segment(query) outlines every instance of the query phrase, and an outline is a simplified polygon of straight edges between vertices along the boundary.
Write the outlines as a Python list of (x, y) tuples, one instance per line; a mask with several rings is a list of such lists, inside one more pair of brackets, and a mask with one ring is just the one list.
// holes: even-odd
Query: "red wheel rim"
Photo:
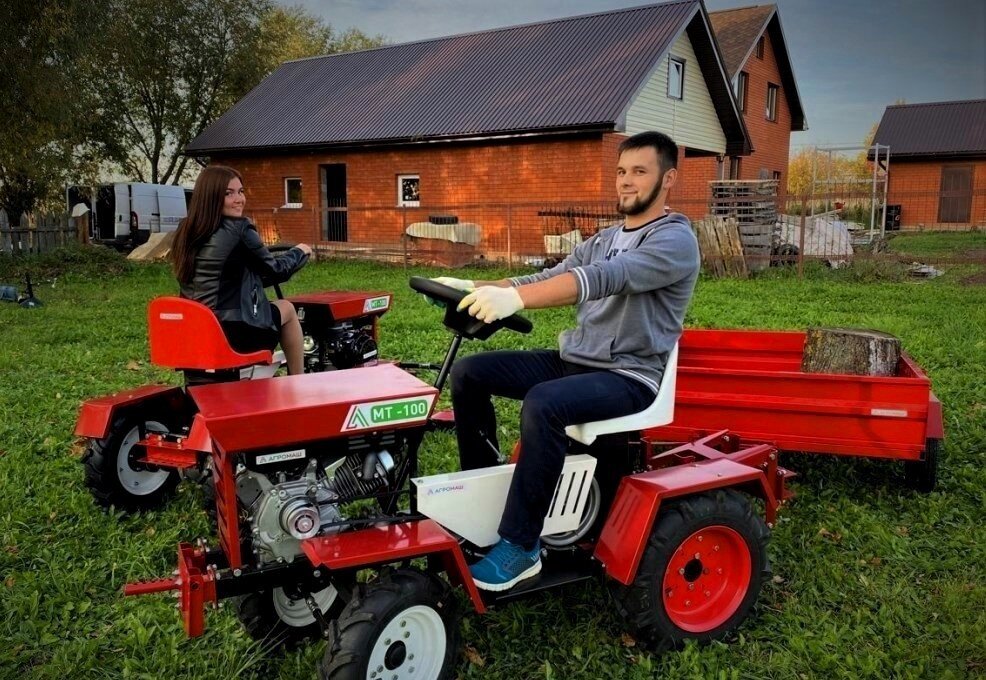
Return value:
[(701, 633), (715, 629), (729, 619), (739, 608), (749, 588), (752, 573), (750, 551), (744, 539), (737, 531), (723, 525), (712, 525), (690, 535), (680, 544), (668, 564), (663, 581), (662, 597), (666, 612), (675, 625), (688, 632)]

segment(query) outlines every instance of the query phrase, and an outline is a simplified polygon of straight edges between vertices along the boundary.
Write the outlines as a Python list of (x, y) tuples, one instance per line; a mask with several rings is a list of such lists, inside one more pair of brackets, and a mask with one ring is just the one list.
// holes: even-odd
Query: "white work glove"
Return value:
[(471, 280), (466, 280), (443, 276), (429, 279), (435, 282), (462, 291), (469, 291), (475, 289), (475, 282)]
[(516, 288), (512, 287), (482, 286), (467, 295), (462, 299), (457, 308), (459, 312), (466, 308), (470, 315), (487, 323), (491, 323), (510, 316), (524, 308), (524, 304)]

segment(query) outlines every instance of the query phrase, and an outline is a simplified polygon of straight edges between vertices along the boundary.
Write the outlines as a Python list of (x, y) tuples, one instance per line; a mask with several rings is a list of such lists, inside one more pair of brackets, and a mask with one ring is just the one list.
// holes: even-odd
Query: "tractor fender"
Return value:
[(773, 500), (773, 494), (761, 469), (722, 458), (674, 466), (628, 476), (621, 481), (594, 552), (594, 557), (602, 563), (608, 576), (628, 586), (634, 579), (661, 503), (665, 500), (722, 488), (742, 486), (756, 495)]
[(301, 542), (302, 549), (314, 567), (326, 567), (330, 569), (354, 569), (393, 563), (414, 558), (435, 557), (453, 585), (462, 585), (473, 604), (476, 612), (480, 614), (485, 613), (486, 608), (469, 570), (457, 539), (432, 519), (390, 524), (306, 539)]
[(146, 407), (155, 402), (161, 402), (155, 407), (173, 413), (180, 413), (186, 409), (188, 399), (181, 387), (153, 385), (136, 388), (89, 400), (82, 404), (74, 432), (76, 436), (98, 439), (105, 438), (116, 415), (138, 406)]

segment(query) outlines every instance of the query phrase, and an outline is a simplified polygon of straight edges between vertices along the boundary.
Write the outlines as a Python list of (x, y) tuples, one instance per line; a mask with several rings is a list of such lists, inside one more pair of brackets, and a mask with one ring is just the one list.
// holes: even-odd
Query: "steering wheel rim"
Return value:
[[(439, 283), (428, 278), (414, 276), (410, 278), (409, 284), (412, 289), (448, 306), (455, 310), (461, 300), (469, 293)], [(530, 333), (533, 328), (531, 321), (516, 313), (510, 316), (487, 325), (494, 326), (498, 325), (522, 334)]]

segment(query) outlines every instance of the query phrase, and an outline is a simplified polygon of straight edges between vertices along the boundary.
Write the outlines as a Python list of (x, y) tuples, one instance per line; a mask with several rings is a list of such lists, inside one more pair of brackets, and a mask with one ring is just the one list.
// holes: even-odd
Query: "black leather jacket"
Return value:
[(254, 225), (246, 218), (224, 217), (220, 226), (200, 248), (195, 259), (195, 273), (191, 282), (181, 286), (181, 296), (201, 302), (212, 309), (220, 321), (239, 321), (258, 328), (274, 330), (270, 304), (265, 295), (263, 287), (286, 281), (307, 262), (308, 256), (298, 248), (292, 248), (275, 256), (264, 246)]

